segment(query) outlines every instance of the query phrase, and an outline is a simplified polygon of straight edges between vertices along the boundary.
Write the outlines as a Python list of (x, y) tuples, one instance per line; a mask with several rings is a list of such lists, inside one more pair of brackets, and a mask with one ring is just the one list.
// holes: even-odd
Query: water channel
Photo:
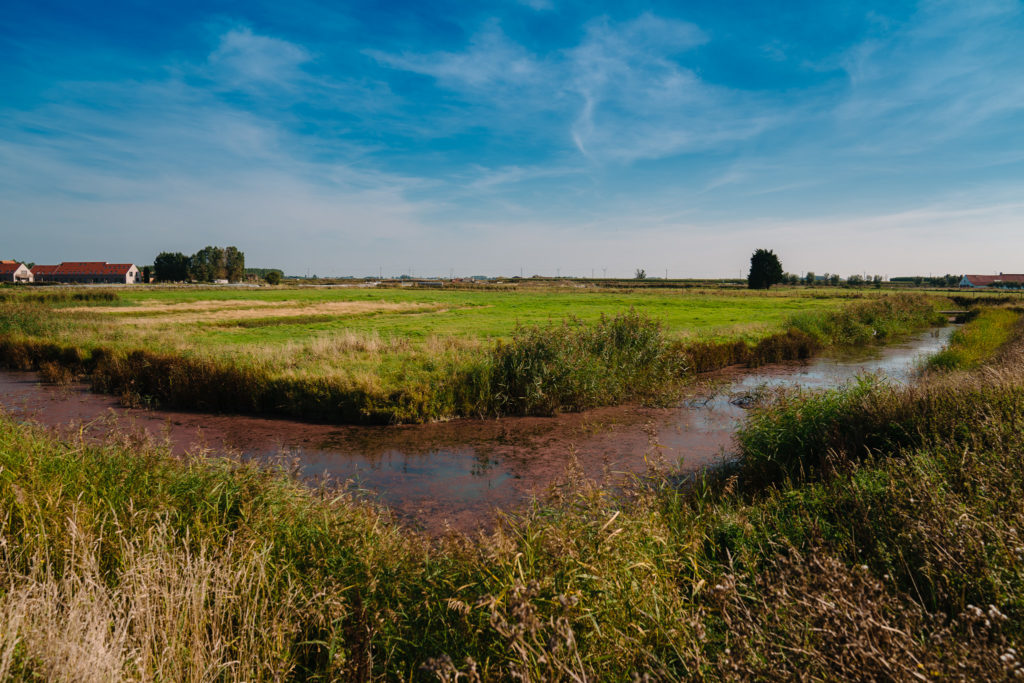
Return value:
[(553, 417), (462, 420), (434, 424), (372, 427), (321, 425), (288, 420), (125, 408), (115, 398), (89, 393), (86, 386), (56, 387), (40, 384), (35, 373), (0, 371), (0, 406), (21, 419), (32, 420), (60, 430), (73, 430), (98, 439), (113, 429), (138, 431), (167, 444), (177, 453), (205, 450), (213, 454), (229, 452), (260, 462), (283, 458), (296, 464), (302, 476), (345, 481), (395, 510), (409, 524), (434, 531), (450, 526), (466, 530), (485, 524), (495, 509), (512, 509), (564, 478), (569, 461), (586, 476), (612, 484), (658, 463), (689, 472), (728, 458), (733, 445), (733, 433), (744, 415), (743, 398), (763, 386), (832, 387), (865, 373), (876, 373), (895, 383), (912, 382), (919, 359), (942, 348), (954, 328), (949, 326), (914, 336), (901, 343), (854, 353), (822, 355), (807, 362), (778, 364), (752, 370), (732, 368), (707, 376), (680, 406), (669, 408), (621, 406)]

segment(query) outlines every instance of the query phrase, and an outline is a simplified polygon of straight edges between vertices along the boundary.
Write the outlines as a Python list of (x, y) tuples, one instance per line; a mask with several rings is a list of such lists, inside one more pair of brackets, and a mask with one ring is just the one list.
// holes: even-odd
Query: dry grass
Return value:
[(274, 307), (298, 305), (293, 301), (268, 301), (256, 299), (212, 299), (198, 301), (171, 303), (157, 302), (149, 303), (143, 299), (140, 303), (129, 306), (106, 306), (70, 307), (58, 310), (70, 312), (125, 313), (129, 314), (144, 313), (165, 313), (188, 312), (243, 308)]
[[(298, 305), (293, 302), (267, 302), (247, 301), (233, 303), (228, 307), (217, 305), (225, 302), (197, 302), (186, 304), (175, 304), (162, 307), (151, 306), (133, 307), (85, 307), (65, 310), (90, 313), (118, 314), (124, 323), (140, 326), (149, 326), (169, 324), (218, 323), (259, 319), (274, 319), (294, 317), (325, 316), (349, 316), (373, 313), (418, 312), (435, 312), (442, 309), (442, 305), (412, 302), (362, 301), (340, 301)], [(154, 313), (154, 315), (137, 315), (140, 313)]]
[[(84, 530), (72, 517), (67, 520), (68, 549), (61, 572), (43, 554), (32, 558), (28, 572), (7, 571), (3, 574), (0, 601), (0, 679), (31, 673), (47, 680), (102, 682), (117, 680), (144, 681), (275, 680), (288, 675), (293, 667), (293, 653), (281, 646), (296, 636), (295, 617), (306, 607), (297, 591), (276, 591), (272, 598), (266, 587), (275, 571), (268, 549), (254, 546), (237, 548), (231, 543), (213, 550), (205, 541), (192, 547), (175, 538), (165, 522), (156, 524), (144, 536), (103, 538)], [(113, 582), (102, 559), (112, 543), (122, 559)], [(19, 671), (11, 672), (15, 651), (19, 656)]]

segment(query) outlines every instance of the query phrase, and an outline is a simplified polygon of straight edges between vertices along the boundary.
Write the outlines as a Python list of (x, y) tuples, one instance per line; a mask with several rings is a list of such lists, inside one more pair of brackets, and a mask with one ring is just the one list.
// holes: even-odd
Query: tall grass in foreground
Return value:
[[(741, 439), (743, 458), (737, 466), (679, 488), (670, 473), (654, 474), (622, 498), (578, 480), (479, 538), (423, 539), (344, 493), (306, 489), (284, 475), (224, 460), (177, 460), (150, 444), (125, 440), (101, 446), (60, 439), (0, 417), (0, 677), (87, 680), (365, 680), (371, 677), (428, 680), (808, 679), (819, 680), (1001, 679), (1024, 675), (1024, 458), (1024, 343), (1019, 336), (995, 366), (974, 374), (942, 374), (910, 389), (863, 383), (811, 410), (818, 397), (797, 397), (761, 407)], [(764, 467), (765, 455), (785, 458), (786, 467)]]

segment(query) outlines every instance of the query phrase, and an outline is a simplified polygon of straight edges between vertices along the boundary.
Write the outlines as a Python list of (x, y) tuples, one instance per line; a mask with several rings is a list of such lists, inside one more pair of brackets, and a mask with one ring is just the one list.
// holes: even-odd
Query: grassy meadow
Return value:
[(877, 343), (933, 324), (935, 307), (952, 303), (936, 297), (843, 290), (802, 289), (755, 292), (733, 289), (643, 289), (627, 291), (560, 287), (446, 290), (406, 288), (260, 288), (141, 287), (115, 290), (4, 291), (0, 297), (0, 362), (10, 367), (41, 370), (45, 378), (58, 382), (84, 375), (96, 390), (123, 395), (128, 401), (196, 409), (282, 414), (335, 422), (405, 422), (509, 414), (543, 414), (636, 400), (667, 400), (687, 375), (739, 363), (752, 364), (806, 357), (822, 346)]
[[(382, 510), (331, 489), (310, 490), (284, 474), (223, 458), (172, 458), (163, 447), (126, 435), (99, 445), (53, 435), (0, 415), (0, 678), (59, 680), (572, 680), (1001, 680), (1024, 676), (1024, 430), (1024, 330), (1018, 312), (1002, 343), (990, 345), (991, 314), (982, 313), (965, 328), (956, 346), (979, 363), (972, 369), (932, 369), (909, 388), (867, 380), (821, 393), (787, 392), (764, 397), (738, 436), (741, 457), (733, 466), (686, 480), (658, 469), (615, 495), (567, 473), (566, 485), (479, 537), (426, 538), (400, 527)], [(832, 331), (846, 328), (846, 317), (832, 316)]]

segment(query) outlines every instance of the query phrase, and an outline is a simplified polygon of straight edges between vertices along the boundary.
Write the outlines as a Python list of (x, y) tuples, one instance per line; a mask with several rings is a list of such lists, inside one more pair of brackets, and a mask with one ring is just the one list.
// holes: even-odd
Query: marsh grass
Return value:
[(969, 370), (976, 368), (989, 359), (1010, 339), (1020, 318), (1019, 310), (1000, 308), (987, 308), (982, 310), (974, 309), (972, 321), (952, 335), (946, 348), (928, 359), (926, 368), (933, 371)]
[(150, 680), (366, 680), (372, 678), (431, 680), (904, 680), (926, 678), (992, 680), (1024, 675), (1024, 506), (1024, 343), (1017, 329), (1013, 340), (979, 371), (935, 374), (914, 388), (862, 382), (833, 395), (789, 395), (755, 408), (736, 466), (706, 473), (682, 488), (668, 471), (613, 494), (567, 470), (567, 484), (479, 536), (426, 539), (399, 526), (380, 510), (341, 491), (306, 488), (285, 473), (223, 459), (172, 458), (163, 447), (128, 435), (104, 445), (60, 438), (0, 416), (0, 677)]
[(643, 396), (651, 398), (669, 390), (688, 370), (683, 358), (672, 352), (670, 342), (660, 324), (634, 311), (602, 319), (592, 326), (570, 321), (558, 325), (517, 329), (508, 343), (498, 343), (483, 367), (487, 377), (478, 380), (487, 386), (489, 395), (487, 412), (497, 414), (552, 414), (561, 410), (576, 410), (617, 403)]

